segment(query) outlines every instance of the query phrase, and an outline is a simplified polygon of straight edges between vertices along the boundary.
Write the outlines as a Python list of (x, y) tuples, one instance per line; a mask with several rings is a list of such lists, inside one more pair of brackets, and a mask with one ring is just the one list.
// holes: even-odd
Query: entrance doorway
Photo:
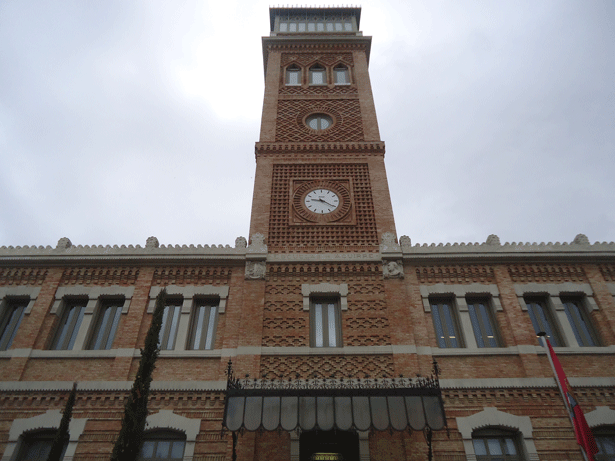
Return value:
[(300, 461), (359, 461), (359, 437), (356, 432), (338, 431), (306, 431), (301, 433), (300, 438)]

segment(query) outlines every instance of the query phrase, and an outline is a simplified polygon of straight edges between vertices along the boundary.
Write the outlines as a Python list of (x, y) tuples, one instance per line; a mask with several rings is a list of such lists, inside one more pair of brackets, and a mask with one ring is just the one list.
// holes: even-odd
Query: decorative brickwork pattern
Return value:
[(301, 53), (282, 53), (281, 60), (281, 65), (284, 67), (291, 63), (294, 63), (304, 67), (310, 66), (317, 62), (326, 66), (330, 66), (341, 63), (351, 67), (354, 63), (352, 53), (347, 52), (339, 53), (323, 53), (317, 52), (307, 53), (303, 52)]
[[(359, 99), (313, 100), (292, 100), (280, 99), (278, 103), (278, 108), (276, 132), (276, 142), (333, 142), (344, 141), (348, 142), (363, 141), (364, 137)], [(325, 113), (332, 117), (334, 125), (324, 130), (313, 130), (305, 124), (304, 119), (309, 115), (315, 113)]]
[(134, 285), (139, 275), (139, 269), (134, 267), (96, 268), (86, 268), (80, 267), (78, 268), (68, 268), (63, 272), (60, 284), (63, 285)]
[[(268, 265), (268, 278), (272, 280), (289, 277), (296, 277), (304, 283), (320, 283), (324, 282), (333, 283), (343, 283), (352, 280), (361, 281), (361, 285), (356, 288), (364, 294), (367, 293), (372, 294), (380, 291), (382, 274), (380, 265), (371, 263), (350, 263), (332, 264), (322, 263), (320, 264), (314, 263), (288, 265), (278, 264), (272, 264)], [(279, 294), (301, 294), (301, 289), (299, 285), (287, 286), (289, 287), (268, 286), (267, 290), (283, 290), (285, 292)], [(366, 283), (369, 279), (370, 283)]]
[(394, 376), (394, 370), (392, 356), (384, 355), (373, 355), (371, 356), (266, 356), (261, 358), (261, 376), (265, 375), (267, 379), (310, 378), (329, 378), (333, 377), (364, 378), (381, 378)]
[(0, 286), (9, 286), (42, 285), (47, 274), (47, 270), (40, 268), (2, 268), (0, 271)]
[(282, 95), (351, 95), (353, 96), (358, 95), (358, 89), (354, 86), (335, 86), (331, 87), (327, 86), (311, 86), (307, 87), (297, 86), (281, 86), (279, 94)]
[(599, 268), (600, 271), (605, 280), (609, 282), (614, 282), (615, 280), (615, 265), (600, 265)]
[(490, 283), (495, 283), (494, 269), (490, 266), (467, 265), (469, 266), (437, 266), (417, 267), (416, 270), (417, 277), (420, 283), (429, 284), (443, 283), (448, 284)]
[(564, 264), (552, 265), (529, 265), (513, 265), (509, 266), (509, 273), (512, 281), (516, 283), (545, 282), (551, 283), (572, 282), (587, 282), (586, 274), (581, 266)]
[(231, 268), (225, 267), (165, 267), (161, 268), (156, 268), (153, 278), (153, 285), (158, 286), (175, 285), (179, 286), (194, 285), (202, 285), (206, 284), (215, 285), (221, 285), (228, 284), (232, 272)]
[[(377, 274), (376, 265), (314, 265), (272, 266), (275, 274), (277, 269), (290, 269), (285, 272), (279, 272), (273, 281), (271, 277), (266, 287), (266, 297), (263, 322), (263, 347), (309, 347), (309, 312), (303, 310), (301, 283), (317, 284), (323, 281), (318, 274), (329, 275), (326, 279), (329, 283), (349, 283), (348, 310), (342, 313), (342, 341), (344, 346), (370, 346), (390, 344), (389, 320), (386, 316), (386, 304), (382, 279), (374, 280), (373, 274)], [(297, 280), (297, 275), (302, 275), (301, 280)], [(345, 274), (355, 274), (354, 278)]]
[[(309, 164), (274, 164), (273, 171), (268, 243), (271, 252), (306, 251), (353, 251), (353, 248), (378, 245), (377, 231), (369, 172), (367, 164), (321, 163)], [(343, 226), (326, 224), (315, 226), (289, 225), (290, 207), (290, 178), (318, 179), (337, 178), (351, 178), (353, 183), (354, 209), (356, 217), (356, 225)]]

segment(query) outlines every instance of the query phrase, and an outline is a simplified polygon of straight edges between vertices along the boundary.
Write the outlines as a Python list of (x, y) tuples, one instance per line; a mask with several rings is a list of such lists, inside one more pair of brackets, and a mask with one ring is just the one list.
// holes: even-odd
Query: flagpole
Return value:
[[(538, 338), (541, 345), (547, 352), (547, 356), (554, 375), (555, 380), (559, 390), (563, 401), (573, 429), (574, 431), (575, 425), (573, 419), (572, 413), (569, 406), (566, 396), (564, 393), (559, 379), (548, 347), (546, 341), (546, 333), (541, 331), (542, 332), (537, 333)], [(583, 457), (585, 461), (589, 461), (586, 453), (583, 447), (580, 446)]]

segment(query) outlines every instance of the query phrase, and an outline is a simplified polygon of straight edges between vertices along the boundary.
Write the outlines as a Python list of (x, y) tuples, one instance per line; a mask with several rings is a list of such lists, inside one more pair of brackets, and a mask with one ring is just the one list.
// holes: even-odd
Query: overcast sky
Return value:
[[(254, 144), (258, 139), (264, 85), (261, 38), (269, 33), (268, 1), (148, 1), (105, 0), (55, 1), (1, 0), (0, 5), (0, 245), (53, 245), (64, 235), (75, 244), (144, 244), (147, 237), (156, 235), (162, 244), (233, 244), (236, 237), (248, 235), (255, 165)], [(498, 234), (503, 242), (572, 241), (576, 234), (585, 232), (591, 241), (615, 241), (615, 4), (612, 0), (418, 1), (411, 0), (363, 1), (361, 31), (373, 37), (370, 71), (381, 136), (386, 144), (386, 164), (398, 235), (409, 235), (413, 243), (483, 242), (490, 233)]]

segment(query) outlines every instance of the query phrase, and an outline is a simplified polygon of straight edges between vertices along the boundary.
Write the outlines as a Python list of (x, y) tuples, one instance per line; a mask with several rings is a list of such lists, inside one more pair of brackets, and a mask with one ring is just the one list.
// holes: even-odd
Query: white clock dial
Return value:
[(306, 207), (311, 211), (318, 214), (327, 214), (336, 210), (340, 203), (338, 195), (333, 191), (326, 189), (316, 189), (307, 194), (304, 201)]

